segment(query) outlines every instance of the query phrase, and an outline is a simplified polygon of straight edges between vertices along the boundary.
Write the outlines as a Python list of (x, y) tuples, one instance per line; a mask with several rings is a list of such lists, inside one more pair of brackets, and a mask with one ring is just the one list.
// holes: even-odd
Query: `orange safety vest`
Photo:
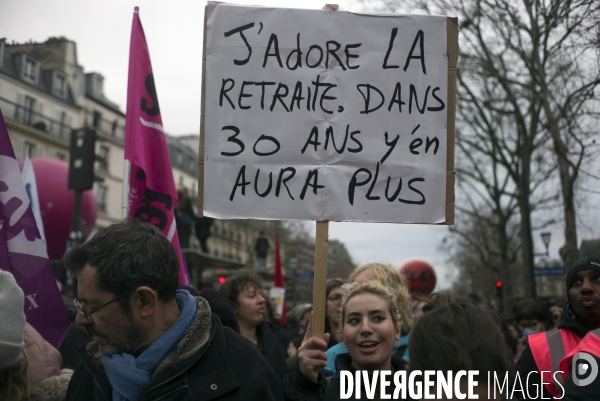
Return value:
[(581, 352), (585, 352), (593, 355), (600, 358), (600, 329), (596, 329), (589, 332), (572, 351), (567, 353), (567, 354), (562, 360), (559, 365), (560, 369), (565, 372), (564, 375), (570, 374), (572, 366), (571, 362), (575, 354)]
[[(560, 364), (564, 357), (577, 347), (582, 339), (571, 330), (565, 329), (554, 329), (549, 331), (528, 336), (528, 343), (539, 372), (545, 371), (552, 372), (553, 379), (550, 383), (546, 383), (545, 387), (553, 397), (559, 397), (563, 393), (559, 385), (554, 381), (557, 380), (563, 386), (567, 372), (560, 368)], [(554, 373), (562, 370), (564, 373), (554, 376)]]

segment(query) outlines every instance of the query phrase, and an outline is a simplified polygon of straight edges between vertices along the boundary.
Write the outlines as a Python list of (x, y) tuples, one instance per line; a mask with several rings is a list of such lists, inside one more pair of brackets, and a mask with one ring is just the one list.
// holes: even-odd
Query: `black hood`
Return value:
[(560, 329), (569, 329), (582, 338), (590, 331), (594, 330), (582, 324), (575, 314), (572, 308), (570, 301), (568, 301), (563, 308), (561, 316), (558, 327)]

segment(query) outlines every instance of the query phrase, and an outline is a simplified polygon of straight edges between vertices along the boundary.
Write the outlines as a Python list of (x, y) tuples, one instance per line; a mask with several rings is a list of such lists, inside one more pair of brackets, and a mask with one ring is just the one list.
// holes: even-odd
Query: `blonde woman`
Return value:
[[(283, 382), (285, 400), (310, 401), (320, 401), (339, 400), (341, 387), (339, 370), (365, 370), (371, 375), (374, 371), (385, 370), (397, 371), (405, 370), (406, 364), (402, 359), (391, 354), (395, 343), (400, 337), (401, 325), (401, 317), (397, 307), (397, 292), (374, 281), (343, 285), (347, 291), (343, 301), (341, 326), (342, 338), (347, 348), (347, 353), (340, 354), (337, 358), (339, 371), (328, 381), (321, 372), (327, 364), (326, 350), (330, 335), (326, 333), (323, 340), (312, 336), (312, 318), (303, 343), (299, 350), (299, 371), (285, 375)], [(363, 387), (362, 394), (366, 394)]]
[[(397, 293), (396, 300), (396, 308), (402, 317), (402, 336), (394, 343), (393, 354), (408, 362), (408, 333), (412, 324), (411, 317), (411, 300), (405, 278), (401, 274), (388, 263), (368, 263), (357, 268), (350, 274), (348, 282), (353, 283), (360, 283), (368, 281), (376, 281), (388, 287)], [(347, 348), (344, 343), (340, 343), (331, 347), (327, 351), (327, 364), (326, 368), (328, 372), (335, 373), (337, 369), (335, 364), (337, 355), (347, 352)]]

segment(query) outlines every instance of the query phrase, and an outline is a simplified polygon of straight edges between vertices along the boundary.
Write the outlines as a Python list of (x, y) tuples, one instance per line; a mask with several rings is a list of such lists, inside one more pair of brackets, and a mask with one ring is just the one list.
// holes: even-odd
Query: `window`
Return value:
[(118, 120), (114, 120), (111, 127), (111, 134), (114, 138), (116, 135), (116, 133), (118, 125)]
[(108, 171), (108, 163), (109, 153), (110, 149), (107, 146), (101, 145), (99, 151), (99, 156), (100, 156), (98, 165), (99, 169), (106, 171)]
[(56, 152), (54, 156), (55, 156), (54, 158), (61, 161), (66, 161), (67, 159), (65, 154), (58, 152)]
[(193, 158), (192, 157), (189, 161), (189, 170), (193, 172), (194, 171), (196, 171), (196, 164)]
[(62, 98), (66, 98), (67, 94), (67, 82), (64, 76), (57, 74), (55, 76), (55, 81), (54, 90), (56, 95)]
[(98, 210), (102, 212), (106, 212), (107, 189), (105, 185), (98, 185), (97, 190), (97, 200)]
[(4, 40), (0, 39), (0, 66), (4, 65), (3, 64), (4, 58), (5, 47), (5, 43)]
[(95, 95), (102, 95), (103, 93), (103, 77), (95, 73), (92, 82), (92, 90)]
[(23, 119), (23, 123), (27, 125), (31, 125), (32, 121), (33, 114), (33, 110), (35, 105), (35, 99), (32, 98), (28, 96), (25, 96), (24, 108)]
[(34, 60), (30, 58), (26, 57), (25, 60), (25, 66), (23, 74), (24, 78), (33, 82), (35, 82), (37, 78), (37, 62)]
[(93, 126), (97, 128), (101, 127), (100, 126), (101, 120), (102, 118), (101, 113), (97, 112), (99, 111), (94, 111), (93, 118)]
[(177, 166), (182, 166), (183, 162), (183, 155), (181, 151), (182, 150), (177, 150), (176, 161), (177, 159)]
[(27, 157), (32, 158), (37, 156), (35, 152), (36, 150), (36, 145), (26, 141), (24, 142), (22, 159), (24, 159)]
[(59, 117), (59, 136), (62, 138), (67, 139), (69, 135), (70, 131), (70, 126), (69, 126), (67, 113), (63, 111), (61, 111)]
[(184, 180), (183, 176), (179, 176), (179, 185), (183, 186), (184, 182)]

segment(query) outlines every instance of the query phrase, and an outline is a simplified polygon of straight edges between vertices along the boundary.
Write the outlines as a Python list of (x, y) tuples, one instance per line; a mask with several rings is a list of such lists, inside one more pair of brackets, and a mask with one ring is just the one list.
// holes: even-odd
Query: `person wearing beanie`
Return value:
[(27, 400), (29, 396), (29, 383), (27, 379), (27, 359), (23, 351), (24, 345), (24, 332), (26, 320), (24, 312), (24, 295), (11, 273), (0, 270), (0, 400)]
[[(529, 395), (525, 392), (524, 399), (537, 399), (554, 397), (568, 399), (573, 391), (581, 393), (576, 396), (578, 400), (597, 399), (596, 389), (591, 386), (585, 386), (573, 385), (574, 376), (578, 373), (571, 370), (571, 364), (564, 361), (572, 359), (575, 354), (584, 347), (586, 351), (590, 351), (589, 344), (595, 344), (600, 351), (600, 258), (587, 257), (576, 261), (572, 266), (567, 275), (566, 284), (568, 299), (565, 305), (557, 328), (543, 333), (529, 335), (529, 347), (525, 349), (517, 366), (519, 376), (524, 380), (528, 377)], [(538, 394), (542, 379), (544, 384), (542, 394)], [(596, 351), (598, 357), (600, 357), (600, 352)], [(545, 372), (543, 376), (539, 372)], [(556, 377), (557, 381), (552, 379)]]
[(0, 270), (0, 369), (4, 369), (12, 366), (18, 361), (24, 347), (24, 331), (26, 320), (24, 312), (24, 296), (22, 290), (17, 284), (12, 274), (8, 272)]

